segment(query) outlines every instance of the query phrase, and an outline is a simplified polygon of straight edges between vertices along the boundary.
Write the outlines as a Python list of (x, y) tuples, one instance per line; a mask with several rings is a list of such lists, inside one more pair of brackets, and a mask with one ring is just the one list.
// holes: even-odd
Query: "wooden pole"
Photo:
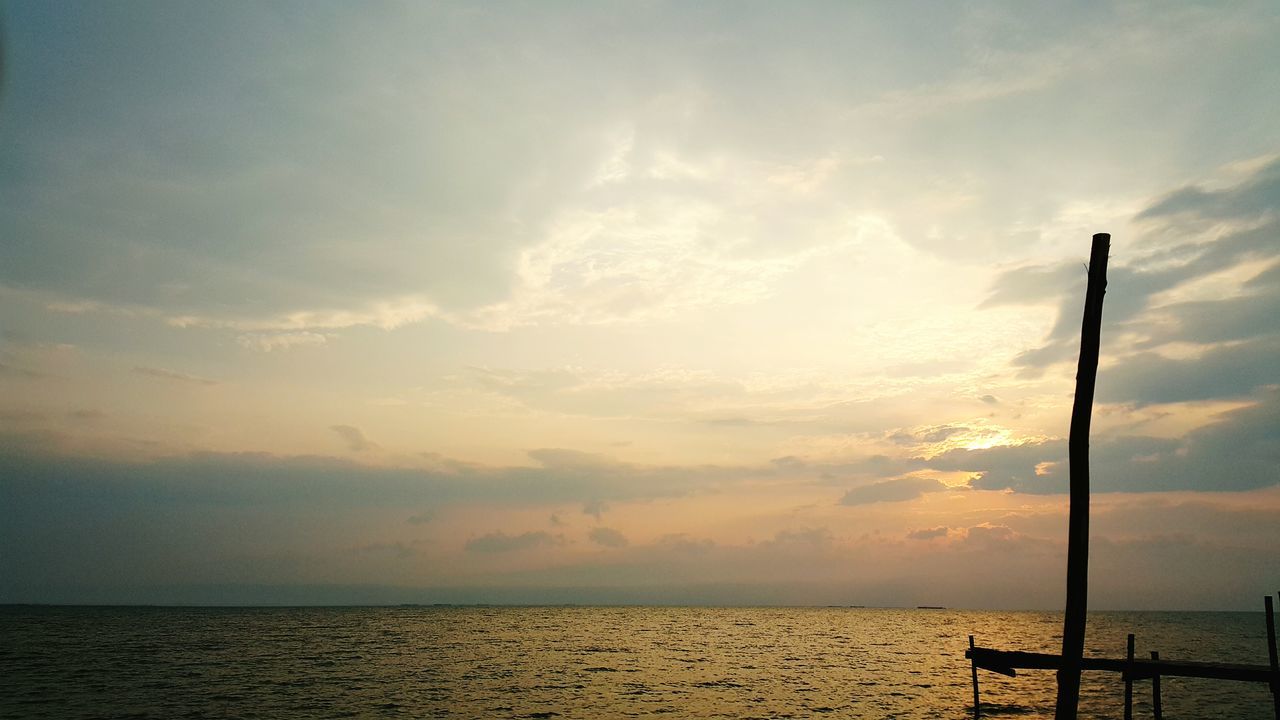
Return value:
[(1069, 473), (1070, 497), (1066, 595), (1061, 668), (1058, 673), (1058, 691), (1055, 712), (1055, 720), (1076, 720), (1078, 711), (1080, 676), (1085, 636), (1088, 575), (1089, 507), (1088, 440), (1099, 353), (1103, 297), (1105, 293), (1110, 234), (1100, 233), (1093, 235), (1082, 327), (1081, 344), (1069, 438)]
[[(1154, 720), (1163, 720), (1162, 710), (1161, 687), (1161, 679), (1158, 671), (1152, 676), (1152, 692), (1153, 712)], [(1158, 651), (1151, 651), (1151, 660), (1159, 662), (1159, 655)]]
[(1274, 711), (1276, 718), (1280, 720), (1280, 657), (1278, 659), (1273, 600), (1269, 594), (1264, 600), (1270, 670), (1271, 674), (1270, 689), (1273, 696)]
[(1133, 716), (1132, 710), (1133, 698), (1133, 662), (1135, 654), (1135, 635), (1131, 633), (1127, 635), (1126, 667), (1124, 673), (1125, 692), (1124, 695), (1124, 720), (1132, 720)]
[[(976, 658), (973, 657), (971, 652), (971, 665), (973, 692), (973, 710), (975, 720), (980, 719), (980, 707), (977, 662)], [(969, 646), (971, 650), (975, 647), (974, 639), (974, 635), (969, 635)]]

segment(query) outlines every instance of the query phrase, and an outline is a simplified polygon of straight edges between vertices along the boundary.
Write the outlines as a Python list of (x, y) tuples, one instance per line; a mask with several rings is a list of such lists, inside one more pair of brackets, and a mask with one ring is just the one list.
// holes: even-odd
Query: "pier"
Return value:
[[(1156, 720), (1162, 720), (1162, 708), (1160, 678), (1165, 677), (1187, 677), (1231, 681), (1268, 683), (1271, 691), (1277, 720), (1280, 720), (1280, 664), (1278, 660), (1273, 599), (1267, 595), (1265, 605), (1269, 665), (1264, 665), (1160, 659), (1158, 651), (1152, 651), (1150, 659), (1135, 658), (1135, 635), (1128, 634), (1126, 657), (1121, 659), (1085, 657), (1080, 660), (1079, 669), (1085, 671), (1120, 672), (1124, 681), (1124, 719), (1133, 719), (1133, 681), (1152, 680), (1152, 712)], [(971, 634), (965, 656), (971, 663), (974, 699), (974, 718), (981, 718), (978, 673), (979, 668), (1015, 678), (1019, 669), (1060, 671), (1064, 665), (1062, 655), (978, 647)]]

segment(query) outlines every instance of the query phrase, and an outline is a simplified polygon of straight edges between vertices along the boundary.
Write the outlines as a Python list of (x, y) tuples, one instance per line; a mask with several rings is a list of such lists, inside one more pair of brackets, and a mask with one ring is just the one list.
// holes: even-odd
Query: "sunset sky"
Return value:
[(8, 2), (3, 7), (4, 75), (0, 96), (0, 602), (547, 602), (868, 604), (1060, 609), (1065, 589), (1066, 445), (1090, 235), (1113, 233), (1093, 437), (1092, 608), (1253, 608), (1280, 580), (1280, 4), (1258, 3), (686, 3)]

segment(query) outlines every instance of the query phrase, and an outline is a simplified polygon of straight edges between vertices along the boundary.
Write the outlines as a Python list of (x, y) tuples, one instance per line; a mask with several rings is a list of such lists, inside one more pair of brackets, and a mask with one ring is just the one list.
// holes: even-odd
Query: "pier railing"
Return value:
[[(1133, 684), (1135, 680), (1152, 680), (1152, 711), (1156, 720), (1162, 720), (1160, 677), (1186, 677), (1219, 680), (1267, 683), (1270, 688), (1277, 720), (1280, 720), (1280, 663), (1278, 659), (1273, 600), (1267, 595), (1265, 602), (1269, 664), (1265, 665), (1159, 659), (1159, 652), (1153, 651), (1150, 659), (1135, 658), (1135, 635), (1128, 634), (1126, 657), (1122, 659), (1083, 657), (1080, 670), (1120, 672), (1125, 683), (1124, 720), (1133, 720)], [(1054, 654), (977, 647), (971, 634), (965, 657), (971, 661), (974, 699), (974, 718), (981, 718), (978, 676), (979, 668), (1015, 678), (1019, 669), (1038, 670), (1062, 670), (1063, 656)]]

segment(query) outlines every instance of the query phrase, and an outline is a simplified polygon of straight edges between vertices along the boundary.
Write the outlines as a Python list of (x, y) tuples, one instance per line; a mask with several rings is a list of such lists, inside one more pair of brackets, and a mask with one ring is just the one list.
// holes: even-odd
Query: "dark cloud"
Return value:
[(360, 555), (379, 556), (389, 557), (400, 560), (407, 559), (416, 554), (416, 550), (402, 542), (387, 543), (379, 542), (360, 546), (353, 548), (354, 552)]
[(1066, 441), (1055, 441), (978, 449), (955, 449), (921, 462), (925, 466), (935, 470), (968, 472), (976, 475), (969, 483), (974, 489), (993, 490), (1011, 489), (1035, 492), (1067, 492), (1067, 487), (1064, 481), (1060, 488), (1053, 484), (1059, 482), (1059, 478), (1048, 479), (1036, 474), (1036, 468), (1043, 463), (1065, 461), (1066, 455)]
[(1025, 540), (1015, 531), (1006, 525), (994, 524), (980, 524), (965, 529), (959, 541), (959, 546), (982, 550), (1001, 550)]
[(593, 517), (599, 522), (604, 513), (608, 511), (609, 506), (605, 501), (594, 499), (583, 503), (582, 512)]
[(414, 525), (420, 525), (432, 522), (435, 518), (434, 512), (427, 510), (410, 516), (406, 520), (407, 523)]
[(763, 547), (775, 548), (780, 547), (820, 547), (832, 545), (833, 539), (830, 531), (824, 527), (793, 530), (784, 529), (776, 532), (772, 539), (759, 543)]
[(593, 542), (604, 547), (617, 548), (626, 547), (629, 543), (628, 539), (620, 532), (614, 529), (603, 527), (592, 528), (588, 535), (589, 539)]
[(368, 440), (368, 439), (359, 428), (348, 425), (332, 425), (329, 429), (336, 433), (344, 442), (351, 451), (356, 452), (361, 452), (377, 448), (376, 444)]
[(1099, 372), (1097, 384), (1097, 399), (1102, 402), (1124, 402), (1139, 405), (1217, 399), (1245, 399), (1258, 387), (1280, 383), (1280, 336), (1272, 336), (1214, 348), (1193, 359), (1172, 359), (1150, 352), (1139, 353)]
[(880, 502), (893, 502), (911, 500), (922, 496), (923, 494), (945, 490), (947, 486), (940, 481), (932, 478), (908, 477), (878, 482), (849, 490), (839, 502), (843, 505), (861, 505)]
[(1280, 158), (1268, 163), (1256, 171), (1253, 176), (1235, 186), (1221, 190), (1206, 190), (1197, 186), (1184, 187), (1170, 193), (1139, 213), (1137, 219), (1142, 220), (1187, 217), (1194, 219), (1226, 219), (1237, 220), (1261, 217), (1280, 207)]
[(133, 368), (133, 373), (147, 376), (183, 382), (208, 386), (218, 385), (219, 381), (160, 368), (137, 366)]
[(470, 552), (483, 553), (505, 553), (552, 545), (563, 544), (563, 536), (553, 535), (544, 531), (530, 531), (517, 535), (508, 535), (503, 532), (499, 531), (469, 540), (465, 545), (465, 549)]
[(1185, 341), (1204, 344), (1246, 340), (1280, 334), (1280, 276), (1279, 263), (1242, 284), (1246, 293), (1238, 296), (1220, 300), (1204, 300), (1171, 304), (1160, 308), (1157, 319), (1142, 328), (1150, 337), (1140, 347), (1156, 347), (1168, 342)]
[(104, 512), (112, 505), (142, 506), (211, 505), (240, 506), (275, 505), (302, 507), (435, 507), (442, 503), (480, 500), (502, 504), (576, 502), (635, 499), (685, 495), (734, 477), (732, 471), (714, 467), (705, 469), (705, 476), (691, 468), (653, 468), (619, 465), (610, 472), (568, 473), (544, 467), (499, 467), (452, 463), (446, 468), (376, 467), (330, 456), (280, 456), (264, 453), (199, 453), (137, 461), (59, 454), (57, 435), (0, 434), (0, 494), (52, 503), (82, 504), (86, 497), (102, 502)]
[(907, 538), (915, 540), (926, 540), (948, 536), (949, 528), (946, 526), (938, 526), (938, 527), (914, 530), (907, 533)]
[(713, 540), (704, 538), (700, 539), (694, 538), (686, 533), (675, 533), (662, 536), (655, 544), (659, 549), (681, 555), (704, 555), (715, 548), (716, 544)]
[(1076, 295), (1084, 286), (1088, 274), (1080, 264), (1067, 262), (1054, 265), (1021, 267), (1004, 272), (993, 282), (989, 295), (980, 307), (990, 307), (1058, 302), (1063, 295)]
[(1193, 431), (1180, 441), (1146, 438), (1120, 438), (1102, 445), (1096, 474), (1105, 488), (1118, 491), (1139, 491), (1168, 489), (1191, 490), (1245, 490), (1272, 486), (1280, 482), (1280, 392), (1272, 390), (1264, 394), (1256, 404), (1222, 414), (1218, 421)]
[(978, 399), (983, 403), (992, 405), (999, 404), (999, 400), (994, 396), (990, 394), (985, 394)]
[(604, 455), (560, 448), (540, 448), (527, 451), (527, 455), (545, 467), (562, 470), (588, 471), (620, 466), (617, 461)]

